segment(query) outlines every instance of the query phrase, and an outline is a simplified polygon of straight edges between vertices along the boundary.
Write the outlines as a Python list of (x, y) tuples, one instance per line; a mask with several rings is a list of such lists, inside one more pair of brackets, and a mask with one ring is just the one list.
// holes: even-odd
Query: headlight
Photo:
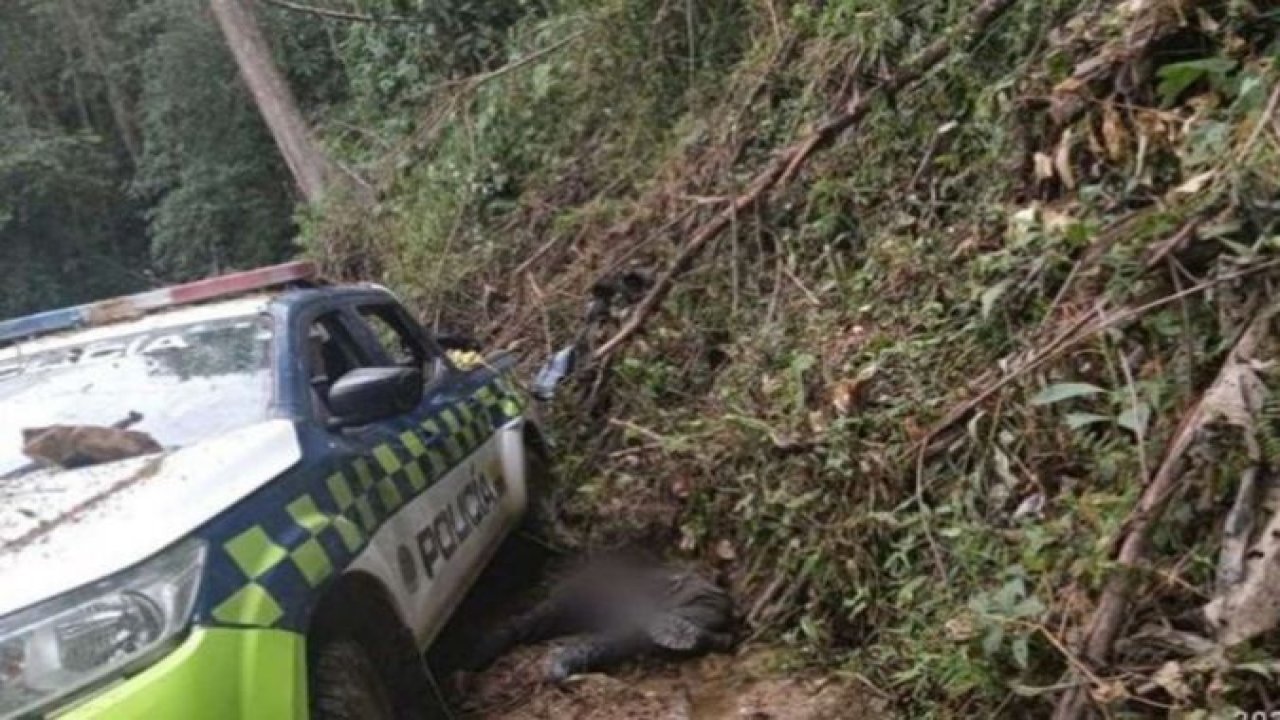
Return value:
[(170, 647), (170, 642), (188, 627), (205, 557), (205, 544), (193, 541), (181, 543), (154, 558), (113, 577), (73, 591), (0, 619), (0, 719), (37, 711), (110, 676), (137, 668)]

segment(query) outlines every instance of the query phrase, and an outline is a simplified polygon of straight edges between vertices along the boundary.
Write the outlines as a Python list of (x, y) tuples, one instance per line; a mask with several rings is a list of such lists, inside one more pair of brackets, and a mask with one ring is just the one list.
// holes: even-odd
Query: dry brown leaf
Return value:
[(1250, 433), (1254, 432), (1256, 414), (1261, 409), (1267, 393), (1266, 387), (1258, 372), (1263, 366), (1251, 360), (1232, 359), (1220, 374), (1218, 380), (1206, 393), (1203, 399), (1203, 406), (1206, 416), (1205, 421), (1210, 422), (1221, 419)]
[(920, 423), (914, 416), (908, 416), (903, 422), (903, 428), (910, 443), (917, 443), (927, 433), (927, 428)]
[(1217, 175), (1216, 171), (1210, 170), (1191, 177), (1170, 192), (1175, 195), (1194, 195), (1200, 193)]
[(760, 384), (760, 391), (767, 397), (771, 396), (781, 389), (783, 382), (777, 377), (766, 374), (761, 377)]
[(1090, 693), (1096, 702), (1105, 706), (1128, 696), (1128, 692), (1122, 680), (1102, 680), (1091, 688)]
[(1076, 188), (1076, 181), (1071, 164), (1071, 157), (1075, 139), (1073, 129), (1067, 129), (1063, 134), (1056, 150), (1053, 162), (1055, 170), (1064, 187), (1069, 190)]
[(1080, 73), (1076, 74), (1061, 81), (1053, 88), (1052, 93), (1056, 95), (1061, 94), (1071, 94), (1076, 93), (1083, 89), (1085, 85), (1085, 81), (1079, 77)]
[(977, 637), (978, 631), (973, 617), (966, 614), (952, 618), (944, 623), (944, 629), (947, 636), (951, 641), (959, 643), (967, 642)]
[(856, 391), (857, 389), (852, 381), (845, 380), (836, 384), (832, 391), (832, 405), (840, 415), (848, 415), (853, 409), (856, 398)]
[(878, 367), (874, 364), (864, 368), (853, 378), (840, 381), (833, 387), (831, 395), (833, 406), (840, 415), (847, 416), (857, 408), (865, 398), (868, 387), (878, 371)]
[(1104, 105), (1101, 128), (1104, 145), (1109, 159), (1114, 162), (1121, 162), (1128, 156), (1128, 133), (1119, 114), (1112, 105)]
[(1048, 180), (1054, 177), (1053, 161), (1049, 156), (1041, 152), (1036, 152), (1033, 157), (1035, 177), (1040, 180)]
[(1077, 220), (1070, 214), (1053, 208), (1046, 208), (1042, 211), (1042, 222), (1046, 230), (1053, 232), (1062, 232), (1077, 224)]
[(672, 480), (670, 486), (673, 495), (679, 499), (685, 499), (689, 497), (692, 491), (693, 483), (689, 476), (684, 474), (680, 474), (675, 476)]
[(1191, 696), (1192, 690), (1185, 680), (1180, 663), (1173, 661), (1168, 661), (1152, 676), (1152, 681), (1167, 692), (1170, 696), (1177, 700), (1186, 700)]
[(1210, 620), (1221, 643), (1228, 646), (1235, 645), (1272, 629), (1280, 618), (1280, 608), (1275, 600), (1280, 594), (1280, 514), (1274, 514), (1258, 540), (1246, 556), (1244, 580), (1212, 600), (1204, 609), (1205, 616)]
[(715, 550), (715, 554), (718, 559), (725, 562), (731, 562), (737, 559), (738, 556), (733, 544), (727, 539), (722, 539), (716, 543)]

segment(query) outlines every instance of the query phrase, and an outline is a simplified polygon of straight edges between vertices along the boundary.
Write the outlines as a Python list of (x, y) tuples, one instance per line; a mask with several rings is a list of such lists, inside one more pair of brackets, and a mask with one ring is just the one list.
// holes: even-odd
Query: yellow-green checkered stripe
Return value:
[(212, 559), (217, 597), (208, 603), (210, 620), (217, 624), (304, 629), (307, 613), (322, 586), (353, 560), (383, 523), (488, 440), (495, 428), (520, 415), (524, 407), (518, 392), (508, 379), (499, 377), (473, 393), (474, 403), (456, 403), (403, 428), (367, 455), (327, 472), (304, 472), (310, 480), (281, 484), (300, 485), (282, 504), (278, 498), (246, 509), (253, 522), (228, 523), (232, 528), (217, 545)]

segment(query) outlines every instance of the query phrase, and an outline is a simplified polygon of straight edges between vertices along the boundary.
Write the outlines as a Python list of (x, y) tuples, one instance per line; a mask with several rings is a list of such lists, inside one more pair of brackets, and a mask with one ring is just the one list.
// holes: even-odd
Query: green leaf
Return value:
[(1234, 667), (1236, 669), (1251, 672), (1262, 676), (1269, 679), (1273, 677), (1273, 671), (1270, 663), (1256, 662), (1237, 663)]
[(1065, 419), (1066, 424), (1070, 429), (1075, 430), (1090, 425), (1100, 423), (1110, 422), (1112, 418), (1094, 413), (1084, 412), (1072, 412), (1066, 414)]
[(1019, 635), (1011, 641), (1011, 648), (1014, 662), (1019, 668), (1024, 670), (1028, 667), (1029, 651), (1028, 637), (1025, 635)]
[(980, 298), (981, 310), (981, 315), (983, 319), (988, 319), (996, 303), (1003, 296), (1012, 281), (1006, 280), (994, 285), (983, 292)]
[(806, 353), (800, 353), (793, 356), (790, 366), (792, 372), (798, 376), (802, 375), (814, 367), (817, 363), (817, 359), (814, 355)]
[(1006, 582), (996, 594), (994, 600), (1002, 612), (1007, 612), (1014, 607), (1016, 602), (1026, 594), (1026, 589), (1024, 581), (1020, 578), (1015, 577)]
[(1156, 90), (1160, 96), (1162, 105), (1166, 107), (1171, 106), (1184, 91), (1203, 78), (1208, 77), (1215, 90), (1222, 85), (1227, 74), (1236, 68), (1236, 61), (1224, 58), (1207, 58), (1165, 65), (1156, 72), (1160, 80)]
[(1009, 614), (1013, 617), (1022, 618), (1033, 617), (1037, 617), (1045, 612), (1045, 607), (1041, 601), (1035, 597), (1028, 597), (1020, 602), (1012, 608)]
[(1004, 636), (1004, 629), (1002, 625), (997, 624), (990, 627), (984, 636), (982, 643), (982, 648), (985, 654), (989, 656), (994, 656), (999, 650), (1002, 644)]
[(1146, 430), (1151, 416), (1151, 409), (1149, 405), (1143, 402), (1139, 402), (1136, 406), (1131, 407), (1120, 414), (1116, 419), (1118, 425), (1139, 435), (1145, 435)]
[(1102, 388), (1088, 383), (1072, 382), (1051, 385), (1043, 389), (1032, 398), (1031, 404), (1037, 406), (1047, 405), (1073, 398), (1107, 392)]

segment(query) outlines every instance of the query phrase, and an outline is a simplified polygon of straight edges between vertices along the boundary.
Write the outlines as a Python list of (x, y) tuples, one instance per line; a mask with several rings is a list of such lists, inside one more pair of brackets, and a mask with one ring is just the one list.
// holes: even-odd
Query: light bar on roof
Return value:
[(102, 325), (139, 316), (153, 310), (190, 304), (247, 293), (253, 291), (313, 279), (317, 273), (315, 264), (308, 261), (298, 261), (231, 274), (114, 299), (46, 312), (0, 322), (0, 342), (14, 340), (82, 327)]

